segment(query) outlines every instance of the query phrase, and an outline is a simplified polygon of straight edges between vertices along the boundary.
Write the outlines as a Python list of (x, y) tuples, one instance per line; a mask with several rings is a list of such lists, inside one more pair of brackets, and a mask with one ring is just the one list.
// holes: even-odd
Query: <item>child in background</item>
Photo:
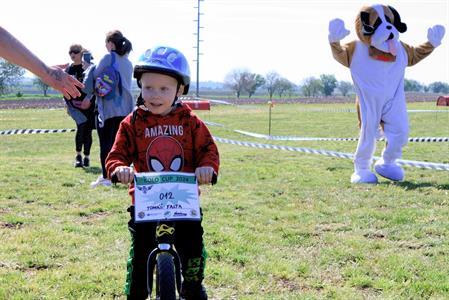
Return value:
[[(134, 68), (134, 74), (141, 92), (137, 101), (138, 107), (122, 121), (113, 146), (106, 160), (106, 167), (110, 177), (116, 175), (119, 181), (125, 184), (129, 183), (129, 192), (134, 203), (134, 172), (191, 172), (196, 174), (199, 184), (211, 183), (213, 176), (218, 173), (219, 163), (219, 152), (206, 125), (185, 105), (178, 101), (178, 97), (188, 92), (190, 81), (190, 72), (187, 60), (181, 52), (169, 47), (157, 47), (146, 51)], [(206, 253), (203, 242), (201, 221), (180, 221), (176, 223), (175, 246), (181, 258), (183, 279), (181, 296), (187, 300), (200, 300), (207, 299), (207, 294), (203, 284)], [(157, 245), (153, 238), (156, 224), (152, 222), (142, 223), (135, 223), (134, 216), (134, 204), (127, 210), (131, 213), (129, 228), (132, 238), (126, 287), (125, 291), (129, 299), (146, 299), (148, 295), (146, 283), (146, 261), (149, 254)]]

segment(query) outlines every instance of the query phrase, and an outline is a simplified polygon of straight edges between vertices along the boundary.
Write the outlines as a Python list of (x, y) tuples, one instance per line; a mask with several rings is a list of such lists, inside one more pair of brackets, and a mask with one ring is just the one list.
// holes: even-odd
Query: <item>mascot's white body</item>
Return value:
[[(444, 27), (437, 25), (430, 29), (428, 35), (429, 42), (417, 47), (412, 47), (399, 41), (399, 31), (404, 32), (407, 26), (400, 22), (400, 17), (392, 7), (379, 5), (370, 7), (370, 13), (362, 12), (360, 29), (363, 33), (358, 35), (363, 38), (363, 34), (369, 36), (369, 41), (354, 41), (344, 46), (340, 46), (340, 40), (350, 32), (345, 29), (342, 20), (336, 19), (330, 22), (329, 29), (329, 38), (333, 54), (337, 61), (350, 68), (351, 73), (360, 107), (359, 113), (360, 123), (360, 136), (354, 160), (354, 172), (351, 177), (351, 183), (378, 183), (376, 175), (371, 171), (371, 167), (379, 129), (379, 124), (383, 121), (383, 130), (387, 143), (382, 153), (382, 158), (375, 163), (375, 170), (379, 175), (392, 180), (404, 180), (404, 171), (396, 162), (402, 155), (402, 148), (408, 142), (409, 127), (404, 88), (404, 75), (406, 67), (415, 64), (432, 52), (435, 47), (439, 45), (444, 34)], [(385, 9), (391, 9), (389, 17), (384, 14)], [(375, 56), (372, 52), (377, 52)]]
[(361, 42), (357, 42), (350, 69), (357, 94), (359, 98), (361, 121), (362, 126), (359, 141), (355, 155), (355, 165), (357, 169), (370, 169), (375, 148), (376, 137), (381, 119), (384, 123), (384, 134), (388, 142), (382, 154), (382, 157), (385, 164), (393, 164), (395, 160), (401, 157), (402, 151), (402, 147), (408, 142), (408, 120), (405, 97), (404, 86), (404, 74), (407, 63), (407, 57), (402, 45), (398, 51), (395, 62), (391, 63), (370, 59), (368, 55), (368, 47)]

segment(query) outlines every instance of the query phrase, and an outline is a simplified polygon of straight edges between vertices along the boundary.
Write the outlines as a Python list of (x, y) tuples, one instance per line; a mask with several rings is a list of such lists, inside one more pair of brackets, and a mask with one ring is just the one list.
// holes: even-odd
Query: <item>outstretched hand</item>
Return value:
[(58, 66), (53, 66), (48, 68), (46, 77), (41, 79), (50, 86), (59, 91), (63, 94), (65, 98), (69, 99), (79, 97), (81, 94), (78, 88), (84, 88), (84, 84), (80, 82), (75, 78), (68, 74), (64, 72), (64, 70)]

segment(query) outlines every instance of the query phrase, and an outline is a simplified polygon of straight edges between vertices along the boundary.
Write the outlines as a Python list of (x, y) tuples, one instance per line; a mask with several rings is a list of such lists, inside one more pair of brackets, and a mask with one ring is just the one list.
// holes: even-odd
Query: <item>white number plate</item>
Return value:
[(201, 220), (198, 191), (198, 184), (194, 173), (173, 172), (159, 173), (151, 172), (149, 173), (136, 173), (134, 181), (135, 187), (135, 222), (142, 222), (164, 220)]

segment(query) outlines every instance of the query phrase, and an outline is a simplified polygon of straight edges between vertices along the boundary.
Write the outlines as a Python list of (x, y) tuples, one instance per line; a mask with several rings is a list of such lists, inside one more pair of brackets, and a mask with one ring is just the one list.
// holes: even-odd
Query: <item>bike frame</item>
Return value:
[(173, 222), (159, 221), (156, 228), (156, 240), (158, 245), (149, 255), (147, 261), (147, 286), (148, 294), (151, 295), (153, 286), (153, 271), (155, 267), (158, 255), (164, 252), (169, 254), (173, 257), (175, 269), (176, 287), (179, 296), (181, 292), (181, 264), (180, 259), (178, 254), (174, 248), (174, 239), (175, 223)]
[[(149, 255), (147, 261), (147, 288), (148, 294), (151, 298), (153, 287), (153, 271), (156, 265), (158, 255), (162, 253), (167, 253), (172, 256), (174, 264), (175, 272), (176, 288), (179, 296), (181, 293), (181, 263), (179, 255), (174, 248), (174, 243), (175, 221), (161, 221), (163, 220), (157, 222), (156, 231), (156, 241), (158, 245)], [(119, 182), (116, 174), (113, 174), (111, 178), (111, 182), (115, 184)], [(217, 175), (218, 174), (214, 173), (212, 179), (211, 184), (214, 185), (217, 181)]]

